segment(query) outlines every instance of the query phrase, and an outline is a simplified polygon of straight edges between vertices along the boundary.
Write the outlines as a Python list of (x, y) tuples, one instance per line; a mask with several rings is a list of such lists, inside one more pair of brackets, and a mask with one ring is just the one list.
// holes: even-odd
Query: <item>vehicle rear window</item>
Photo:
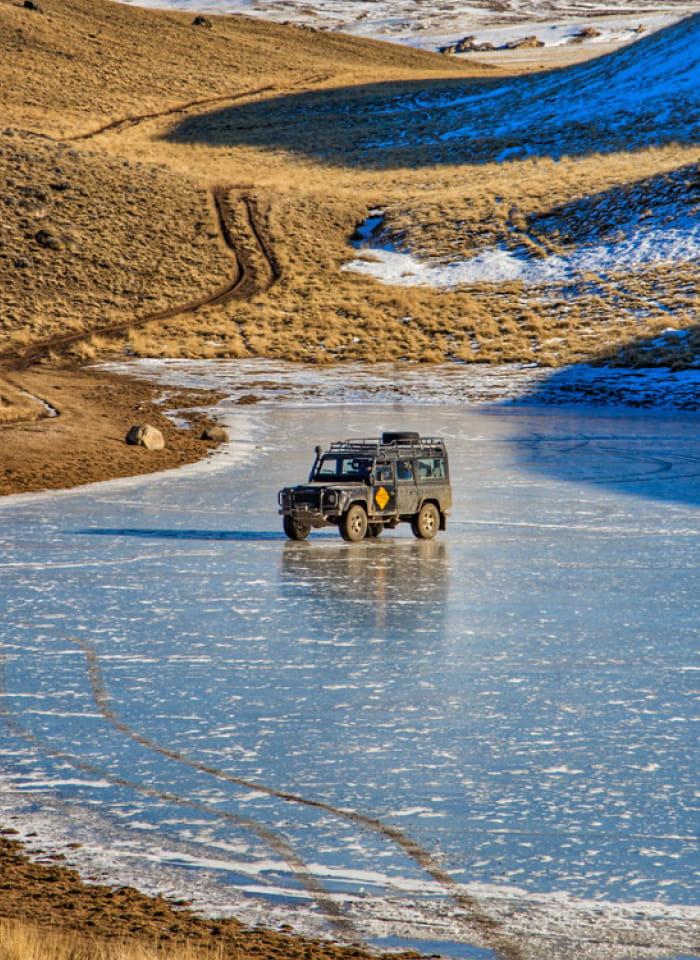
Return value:
[(437, 479), (444, 480), (446, 477), (446, 467), (444, 458), (419, 458), (417, 461), (418, 479)]

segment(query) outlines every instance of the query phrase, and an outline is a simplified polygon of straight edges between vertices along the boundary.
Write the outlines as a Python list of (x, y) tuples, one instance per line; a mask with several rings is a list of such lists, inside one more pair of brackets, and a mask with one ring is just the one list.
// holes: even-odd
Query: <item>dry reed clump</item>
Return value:
[(237, 951), (224, 953), (223, 949), (208, 950), (185, 946), (161, 945), (137, 940), (119, 942), (52, 930), (25, 921), (13, 920), (0, 920), (0, 960), (230, 960), (237, 960)]

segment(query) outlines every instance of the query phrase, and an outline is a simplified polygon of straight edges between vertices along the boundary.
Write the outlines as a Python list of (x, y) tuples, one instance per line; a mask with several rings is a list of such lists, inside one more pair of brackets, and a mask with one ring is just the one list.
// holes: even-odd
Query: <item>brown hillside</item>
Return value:
[(191, 100), (234, 94), (268, 84), (286, 87), (320, 82), (347, 73), (361, 80), (426, 74), (462, 76), (488, 72), (488, 68), (466, 67), (454, 61), (402, 47), (235, 16), (209, 18), (213, 28), (193, 26), (193, 15), (143, 9), (103, 0), (41, 0), (41, 12), (30, 11), (14, 0), (0, 0), (0, 86), (4, 116), (12, 123), (56, 136), (69, 136), (97, 124), (132, 113), (144, 113)]
[[(403, 142), (393, 101), (443, 89), (498, 84), (499, 72), (391, 45), (239, 17), (210, 17), (211, 28), (194, 26), (190, 15), (145, 10), (104, 0), (42, 0), (42, 13), (0, 0), (0, 39), (7, 54), (0, 63), (3, 113), (13, 127), (44, 137), (1, 136), (6, 176), (0, 254), (5, 272), (0, 352), (28, 361), (53, 350), (79, 357), (101, 355), (128, 340), (132, 352), (161, 356), (266, 356), (327, 362), (346, 359), (532, 361), (554, 365), (611, 354), (670, 325), (687, 326), (698, 314), (694, 268), (686, 264), (679, 273), (664, 266), (610, 280), (591, 278), (572, 299), (513, 283), (471, 285), (449, 291), (387, 286), (342, 269), (354, 255), (348, 241), (372, 207), (383, 209), (398, 240), (425, 257), (465, 256), (507, 235), (545, 252), (558, 244), (528, 226), (591, 195), (608, 193), (697, 162), (697, 148), (674, 144), (630, 152), (627, 146), (604, 156), (585, 152), (556, 161), (546, 156), (475, 165), (454, 145), (436, 160), (420, 138)], [(430, 111), (412, 114), (412, 137), (431, 125)], [(70, 172), (71, 190), (52, 187), (53, 167)], [(57, 233), (60, 248), (41, 247), (38, 232)], [(387, 128), (398, 146), (372, 150)]]

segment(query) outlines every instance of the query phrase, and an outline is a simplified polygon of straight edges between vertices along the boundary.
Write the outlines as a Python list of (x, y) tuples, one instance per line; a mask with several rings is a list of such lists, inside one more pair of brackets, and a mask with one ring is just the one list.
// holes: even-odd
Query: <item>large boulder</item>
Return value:
[(227, 442), (229, 438), (226, 429), (217, 425), (207, 425), (201, 433), (201, 439), (204, 440), (218, 442)]
[(162, 450), (165, 446), (165, 442), (161, 431), (151, 425), (147, 424), (142, 425), (136, 424), (131, 427), (126, 436), (125, 441), (127, 444), (141, 446), (149, 450)]

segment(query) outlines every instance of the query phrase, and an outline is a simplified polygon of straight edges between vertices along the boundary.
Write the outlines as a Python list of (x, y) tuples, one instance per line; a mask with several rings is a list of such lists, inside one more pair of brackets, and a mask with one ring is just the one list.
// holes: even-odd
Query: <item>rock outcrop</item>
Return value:
[(161, 431), (151, 425), (147, 424), (142, 425), (136, 424), (131, 427), (126, 436), (125, 442), (130, 445), (141, 446), (149, 450), (160, 450), (165, 448), (165, 442)]
[(217, 425), (209, 425), (201, 432), (200, 439), (209, 441), (220, 442), (227, 442), (229, 438), (228, 433), (225, 428)]

